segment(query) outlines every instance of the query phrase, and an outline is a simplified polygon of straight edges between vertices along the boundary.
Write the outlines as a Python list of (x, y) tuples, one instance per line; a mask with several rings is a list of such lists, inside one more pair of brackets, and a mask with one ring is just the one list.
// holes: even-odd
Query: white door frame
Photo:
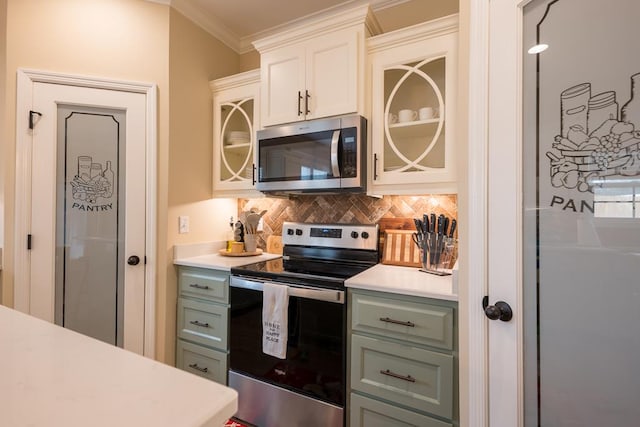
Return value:
[(481, 305), (482, 298), (487, 292), (487, 241), (488, 237), (487, 216), (488, 191), (487, 187), (488, 128), (489, 20), (489, 0), (464, 0), (468, 21), (468, 127), (466, 164), (460, 169), (466, 172), (465, 182), (461, 186), (463, 200), (460, 205), (465, 209), (460, 212), (462, 219), (460, 229), (461, 254), (464, 258), (460, 263), (460, 339), (460, 426), (484, 427), (489, 425), (488, 365), (488, 324)]
[[(518, 32), (522, 20), (517, 12), (529, 0), (465, 0), (469, 11), (469, 93), (468, 175), (466, 182), (468, 207), (466, 212), (469, 230), (467, 236), (467, 267), (464, 279), (468, 288), (468, 318), (464, 319), (467, 330), (466, 343), (469, 354), (467, 387), (461, 387), (461, 402), (467, 402), (468, 413), (461, 407), (461, 425), (490, 427), (503, 426), (515, 427), (523, 425), (522, 308), (521, 294), (522, 242), (521, 216), (522, 212), (521, 165), (513, 159), (521, 159), (521, 66), (517, 60), (521, 54), (521, 37), (510, 37)], [(514, 318), (508, 323), (487, 320), (481, 306), (482, 297), (488, 294), (490, 305), (499, 300), (507, 301), (514, 309)], [(488, 257), (495, 244), (501, 245), (505, 232), (496, 233), (498, 226), (506, 228), (511, 235), (503, 249), (502, 266)], [(507, 64), (493, 61), (497, 49), (491, 52), (490, 37), (501, 42), (500, 47), (515, 59)], [(489, 363), (505, 363), (499, 384), (490, 382)], [(489, 211), (490, 200), (495, 200), (497, 192), (504, 207), (502, 218), (495, 218), (495, 213)], [(502, 185), (489, 184), (489, 174), (498, 175), (489, 166), (501, 162)], [(498, 118), (491, 114), (498, 101), (512, 107), (507, 115)], [(507, 402), (517, 402), (498, 416), (495, 410), (500, 403), (496, 396), (508, 397)], [(500, 134), (489, 134), (490, 126), (497, 119), (510, 125), (502, 128)], [(489, 86), (499, 87), (500, 100), (489, 97), (498, 93)], [(507, 343), (509, 348), (497, 348), (497, 341)], [(501, 13), (497, 20), (495, 11)]]
[(155, 359), (155, 347), (156, 253), (156, 193), (157, 171), (156, 161), (157, 143), (157, 88), (155, 84), (124, 81), (48, 72), (21, 68), (17, 70), (16, 147), (15, 250), (14, 273), (14, 308), (29, 314), (30, 300), (29, 253), (26, 249), (26, 237), (29, 232), (29, 213), (31, 209), (31, 180), (32, 136), (29, 130), (29, 116), (23, 113), (31, 108), (33, 95), (32, 89), (35, 82), (139, 93), (146, 95), (146, 201), (147, 210), (145, 235), (146, 259), (145, 274), (144, 355)]

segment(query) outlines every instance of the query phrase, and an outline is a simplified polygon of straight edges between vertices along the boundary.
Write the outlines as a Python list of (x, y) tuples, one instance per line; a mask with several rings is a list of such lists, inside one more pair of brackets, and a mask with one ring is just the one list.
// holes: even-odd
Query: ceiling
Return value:
[[(379, 12), (385, 13), (393, 8), (404, 9), (403, 15), (415, 21), (408, 24), (425, 21), (432, 18), (426, 17), (424, 11), (428, 9), (440, 8), (443, 3), (450, 9), (453, 3), (456, 9), (442, 15), (457, 12), (458, 2), (453, 0), (299, 0), (148, 0), (158, 3), (167, 4), (183, 14), (237, 52), (244, 53), (253, 50), (251, 43), (255, 40), (282, 30), (307, 17), (337, 13), (341, 10), (368, 3), (378, 19)], [(421, 9), (418, 14), (407, 11), (409, 7)], [(383, 30), (388, 30), (382, 21), (378, 20)], [(389, 14), (391, 20), (396, 19), (393, 14)]]

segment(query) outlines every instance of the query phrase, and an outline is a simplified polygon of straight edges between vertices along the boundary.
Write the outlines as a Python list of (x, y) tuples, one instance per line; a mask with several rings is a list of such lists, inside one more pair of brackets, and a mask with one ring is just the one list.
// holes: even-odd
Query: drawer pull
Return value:
[(400, 321), (396, 320), (386, 317), (378, 319), (381, 320), (379, 321), (390, 323), (402, 325), (410, 327), (415, 327), (415, 324), (409, 321)]
[(406, 381), (413, 383), (415, 383), (416, 381), (417, 380), (409, 375), (404, 376), (393, 372), (388, 369), (386, 370), (380, 370), (381, 374), (389, 376)]
[(190, 284), (189, 286), (197, 289), (208, 290), (209, 288), (209, 286), (205, 285), (194, 284)]
[(208, 323), (202, 323), (196, 320), (194, 321), (192, 321), (188, 322), (196, 326), (207, 327), (208, 329), (209, 325)]
[(206, 367), (203, 368), (198, 366), (197, 363), (193, 363), (195, 364), (190, 364), (188, 365), (189, 367), (197, 370), (203, 373), (207, 373), (208, 372), (208, 368)]

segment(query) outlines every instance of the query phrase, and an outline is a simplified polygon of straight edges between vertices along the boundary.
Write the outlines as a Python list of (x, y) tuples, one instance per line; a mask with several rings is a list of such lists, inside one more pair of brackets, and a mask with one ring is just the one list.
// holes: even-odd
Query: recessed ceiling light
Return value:
[(536, 54), (540, 53), (544, 51), (548, 48), (548, 45), (546, 44), (539, 44), (532, 46), (528, 51), (529, 54)]

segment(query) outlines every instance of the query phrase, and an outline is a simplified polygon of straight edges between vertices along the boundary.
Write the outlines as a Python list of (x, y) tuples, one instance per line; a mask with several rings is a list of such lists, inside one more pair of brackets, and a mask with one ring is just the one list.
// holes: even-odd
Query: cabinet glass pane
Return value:
[(384, 172), (394, 171), (403, 172), (423, 171), (433, 168), (444, 168), (445, 162), (444, 102), (445, 96), (445, 58), (432, 58), (421, 61), (393, 66), (384, 71), (385, 118), (386, 116), (385, 128)]
[(252, 159), (253, 133), (254, 135), (253, 120), (254, 103), (253, 99), (244, 99), (239, 101), (223, 103), (221, 107), (221, 151), (220, 156), (221, 158), (219, 176), (221, 182), (232, 182), (243, 181), (252, 179), (252, 170), (253, 164)]

